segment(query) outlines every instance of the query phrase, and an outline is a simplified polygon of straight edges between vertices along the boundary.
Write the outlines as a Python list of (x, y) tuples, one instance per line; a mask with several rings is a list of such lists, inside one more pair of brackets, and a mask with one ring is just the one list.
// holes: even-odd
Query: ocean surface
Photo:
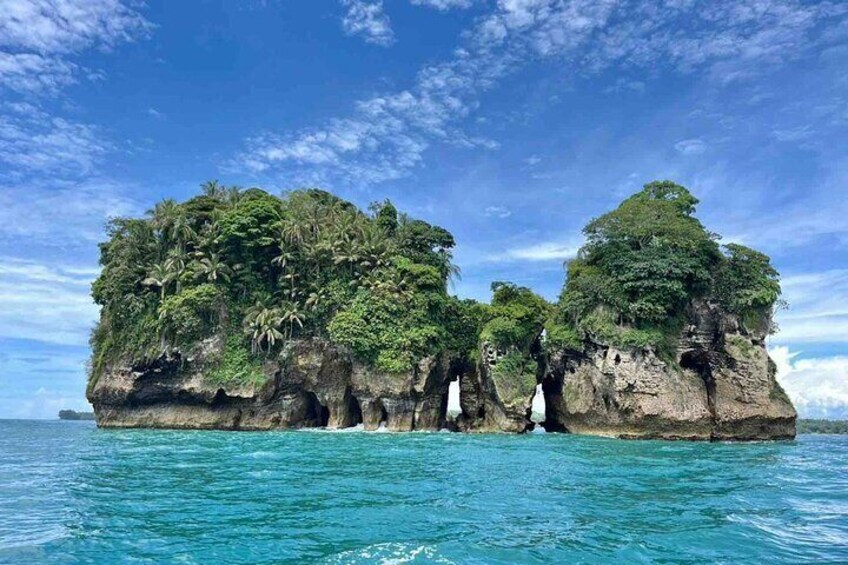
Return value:
[(741, 444), (611, 440), (554, 434), (504, 435), (465, 435), (446, 433), (283, 432), (259, 433), (99, 430), (92, 422), (0, 421), (0, 563), (206, 563), (481, 563), (755, 563), (848, 562), (848, 436), (802, 436), (795, 442)]

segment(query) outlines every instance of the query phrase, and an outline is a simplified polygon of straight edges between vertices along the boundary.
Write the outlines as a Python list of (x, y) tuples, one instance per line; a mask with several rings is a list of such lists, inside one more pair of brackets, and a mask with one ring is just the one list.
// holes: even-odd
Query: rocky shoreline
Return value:
[[(497, 349), (483, 343), (479, 362), (447, 353), (422, 359), (409, 373), (385, 374), (358, 362), (346, 349), (320, 339), (292, 340), (279, 355), (266, 359), (262, 368), (265, 381), (248, 384), (212, 383), (205, 373), (223, 345), (221, 336), (206, 339), (187, 354), (173, 351), (145, 364), (109, 366), (88, 393), (100, 426), (194, 429), (265, 430), (320, 427), (345, 428), (361, 424), (366, 431), (384, 427), (388, 431), (441, 430), (520, 433), (532, 430), (531, 407), (536, 382), (523, 387), (499, 381), (493, 369), (500, 359)], [(673, 361), (661, 359), (652, 349), (616, 348), (586, 340), (582, 350), (565, 350), (543, 353), (545, 335), (539, 335), (535, 349), (539, 367), (536, 383), (541, 383), (547, 409), (542, 427), (549, 431), (634, 439), (737, 440), (787, 439), (795, 437), (795, 409), (775, 379), (775, 367), (765, 351), (765, 332), (750, 332), (735, 318), (706, 303), (693, 303)], [(449, 420), (447, 414), (449, 385), (459, 379), (461, 415)]]

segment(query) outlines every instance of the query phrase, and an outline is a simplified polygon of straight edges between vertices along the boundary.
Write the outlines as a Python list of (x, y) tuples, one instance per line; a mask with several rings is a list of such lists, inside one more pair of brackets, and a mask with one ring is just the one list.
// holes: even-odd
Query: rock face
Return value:
[(688, 310), (689, 324), (681, 334), (675, 360), (662, 360), (651, 350), (618, 349), (588, 342), (582, 351), (563, 351), (550, 357), (543, 384), (546, 401), (546, 430), (630, 438), (696, 439), (778, 439), (795, 437), (796, 414), (791, 402), (775, 379), (775, 366), (768, 357), (764, 342), (766, 330), (745, 328), (736, 317), (727, 315), (708, 303), (696, 301)]
[(391, 375), (378, 373), (356, 362), (343, 350), (320, 340), (294, 342), (276, 359), (266, 361), (263, 368), (264, 383), (237, 386), (211, 383), (205, 374), (209, 359), (222, 347), (221, 340), (214, 338), (204, 342), (193, 355), (184, 357), (175, 353), (138, 366), (114, 367), (107, 369), (89, 391), (88, 398), (94, 407), (99, 425), (106, 427), (133, 427), (262, 430), (311, 427), (343, 428), (362, 424), (365, 429), (374, 430), (382, 426), (392, 431), (437, 430), (445, 426), (450, 365), (443, 358), (425, 358), (409, 374)]
[[(208, 377), (210, 362), (223, 346), (221, 338), (209, 338), (189, 354), (172, 353), (138, 366), (110, 366), (88, 392), (100, 426), (259, 430), (316, 427), (344, 428), (361, 424), (367, 430), (385, 429), (395, 431), (455, 429), (470, 432), (524, 432), (532, 429), (531, 408), (536, 382), (508, 382), (495, 370), (501, 354), (484, 343), (478, 363), (448, 354), (422, 359), (409, 373), (383, 374), (358, 362), (344, 349), (317, 339), (291, 342), (278, 357), (268, 359), (263, 366), (264, 381), (242, 385), (213, 384)], [(629, 438), (697, 439), (702, 440), (792, 438), (795, 434), (795, 409), (775, 379), (775, 367), (765, 350), (766, 329), (751, 329), (706, 302), (695, 302), (688, 310), (689, 323), (681, 334), (674, 359), (661, 358), (652, 350), (617, 348), (587, 341), (581, 351), (565, 350), (543, 356), (540, 343), (534, 354), (546, 401), (545, 430)], [(455, 421), (447, 418), (449, 383), (459, 378), (461, 414)]]

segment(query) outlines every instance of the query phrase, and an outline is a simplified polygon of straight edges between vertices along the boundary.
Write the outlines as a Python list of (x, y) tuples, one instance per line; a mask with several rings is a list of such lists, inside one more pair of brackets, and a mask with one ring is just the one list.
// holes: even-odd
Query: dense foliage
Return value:
[(318, 335), (350, 347), (361, 358), (388, 372), (403, 372), (424, 355), (450, 348), (468, 351), (475, 347), (474, 305), (447, 295), (447, 282), (457, 271), (451, 262), (452, 236), (443, 229), (398, 213), (390, 202), (375, 203), (367, 213), (323, 190), (299, 190), (280, 198), (258, 189), (240, 190), (210, 182), (203, 186), (203, 194), (180, 204), (170, 199), (160, 203), (143, 219), (117, 218), (110, 223), (109, 240), (101, 245), (102, 274), (93, 285), (93, 297), (102, 308), (101, 320), (93, 335), (93, 373), (95, 377), (108, 360), (148, 358), (172, 347), (189, 347), (204, 337), (224, 333), (227, 345), (219, 369), (212, 374), (221, 381), (250, 380), (257, 373), (251, 360), (277, 352), (288, 339)]
[(584, 230), (587, 240), (576, 259), (568, 263), (566, 284), (555, 306), (525, 287), (495, 281), (490, 305), (449, 296), (448, 280), (459, 273), (452, 263), (453, 236), (443, 229), (399, 213), (390, 201), (373, 203), (367, 213), (327, 192), (314, 189), (294, 191), (281, 198), (255, 188), (244, 190), (206, 182), (202, 194), (182, 203), (164, 199), (142, 219), (118, 218), (109, 223), (109, 239), (101, 245), (102, 274), (93, 284), (93, 297), (102, 308), (101, 320), (93, 334), (92, 384), (108, 361), (141, 361), (173, 348), (192, 348), (203, 338), (218, 335), (226, 343), (208, 377), (221, 383), (252, 382), (262, 378), (261, 359), (277, 353), (292, 339), (317, 336), (347, 347), (361, 360), (388, 373), (407, 371), (424, 356), (447, 350), (475, 359), (484, 344), (497, 350), (496, 377), (521, 391), (535, 384), (540, 356), (545, 350), (581, 349), (584, 339), (630, 347), (670, 347), (684, 322), (686, 308), (695, 296), (714, 301), (752, 328), (767, 324), (780, 295), (779, 279), (767, 256), (737, 244), (720, 247), (716, 235), (706, 230), (694, 216), (697, 199), (683, 187), (667, 181), (650, 183), (611, 212), (592, 220)]
[(698, 201), (686, 188), (669, 181), (647, 183), (643, 190), (625, 200), (617, 209), (591, 221), (583, 231), (587, 240), (576, 258), (568, 263), (566, 283), (560, 298), (553, 333), (564, 335), (566, 343), (574, 338), (564, 327), (609, 343), (626, 346), (669, 346), (680, 330), (687, 306), (694, 297), (710, 298), (718, 302), (728, 311), (758, 323), (769, 320), (771, 311), (780, 295), (778, 275), (765, 255), (737, 244), (729, 244), (722, 249), (717, 242), (718, 236), (706, 230), (693, 215)]
[(848, 420), (833, 420), (811, 419), (797, 419), (797, 432), (800, 434), (848, 434)]

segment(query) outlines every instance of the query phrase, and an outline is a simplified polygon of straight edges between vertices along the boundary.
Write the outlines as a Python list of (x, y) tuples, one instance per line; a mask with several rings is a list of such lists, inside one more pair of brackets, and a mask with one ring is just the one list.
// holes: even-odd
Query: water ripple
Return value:
[(0, 563), (523, 563), (598, 562), (671, 563), (848, 562), (848, 437), (805, 436), (794, 442), (742, 444), (630, 442), (552, 434), (498, 435), (351, 433), (247, 433), (128, 430), (99, 430), (88, 423), (0, 421)]

